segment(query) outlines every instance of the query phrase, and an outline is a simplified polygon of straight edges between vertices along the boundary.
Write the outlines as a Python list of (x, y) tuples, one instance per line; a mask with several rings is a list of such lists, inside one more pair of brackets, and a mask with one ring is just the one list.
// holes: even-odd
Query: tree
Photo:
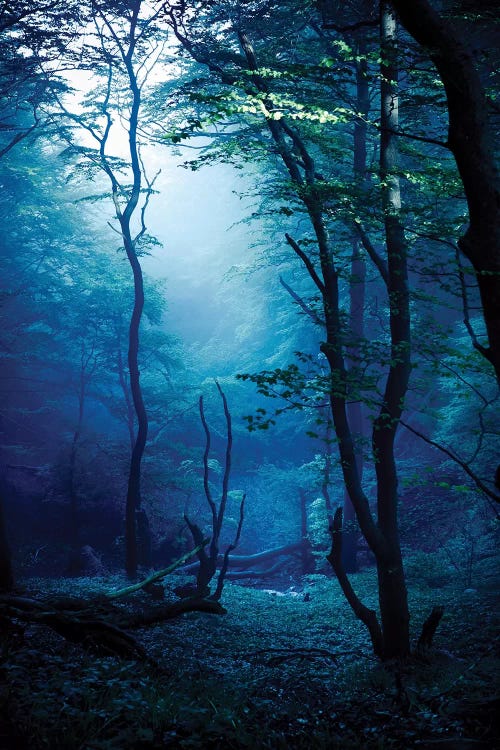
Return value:
[[(341, 87), (337, 78), (331, 85), (340, 102), (333, 108), (324, 71), (341, 67), (345, 50), (339, 40), (337, 59), (322, 61), (323, 77), (310, 62), (311, 38), (298, 21), (292, 30), (297, 39), (307, 39), (309, 59), (304, 63), (299, 42), (291, 54), (282, 50), (279, 24), (285, 9), (269, 2), (245, 5), (212, 3), (208, 9), (193, 3), (185, 13), (172, 9), (170, 21), (178, 39), (195, 61), (210, 70), (211, 93), (192, 96), (198, 108), (193, 130), (225, 118), (254, 149), (259, 160), (265, 147), (284, 178), (273, 185), (282, 216), (300, 215), (302, 233), (306, 218), (311, 231), (297, 240), (288, 231), (284, 237), (316, 287), (316, 300), (308, 302), (296, 295), (294, 300), (324, 321), (326, 338), (321, 347), (329, 368), (328, 376), (309, 375), (293, 365), (252, 376), (262, 393), (274, 395), (278, 389), (289, 402), (302, 391), (304, 405), (317, 406), (326, 391), (329, 399), (345, 484), (363, 533), (377, 561), (381, 621), (357, 600), (338, 561), (339, 525), (334, 526), (332, 558), (348, 599), (369, 629), (374, 648), (382, 658), (403, 657), (409, 652), (408, 608), (398, 529), (398, 474), (396, 466), (396, 440), (410, 381), (410, 281), (414, 283), (413, 300), (420, 303), (424, 296), (417, 287), (418, 274), (427, 273), (415, 254), (408, 269), (409, 242), (404, 235), (404, 221), (418, 237), (418, 217), (427, 210), (424, 193), (407, 209), (401, 205), (401, 179), (413, 156), (406, 146), (401, 164), (398, 160), (398, 145), (402, 131), (398, 118), (397, 55), (395, 17), (388, 3), (382, 5), (381, 30), (382, 68), (375, 73), (375, 55), (370, 57), (370, 72), (381, 80), (381, 120), (373, 122), (371, 134), (380, 134), (380, 163), (377, 176), (369, 191), (350, 188), (329, 164), (328, 153), (338, 155), (332, 132), (335, 128), (341, 141), (348, 123), (359, 120), (359, 111), (342, 105), (341, 97), (352, 98), (352, 86)], [(344, 313), (345, 259), (338, 247), (342, 223), (351, 235), (357, 226), (364, 249), (379, 273), (373, 295), (380, 327), (372, 320), (360, 345), (359, 368), (348, 367), (350, 330)], [(355, 440), (347, 412), (349, 402), (364, 399), (373, 422), (372, 455), (376, 475), (377, 509), (374, 515), (356, 463)], [(373, 27), (374, 19), (370, 5), (340, 31)], [(440, 350), (419, 339), (415, 351), (420, 358), (434, 348), (433, 363), (438, 359)], [(268, 427), (272, 421), (263, 413), (250, 425)], [(415, 141), (437, 149), (439, 142), (425, 135)], [(301, 355), (301, 360), (314, 373), (312, 355)], [(298, 7), (293, 3), (288, 6), (288, 18), (295, 18)], [(365, 224), (376, 236), (376, 242), (370, 241)], [(250, 122), (245, 137), (241, 120)], [(225, 154), (237, 159), (237, 153), (226, 148)], [(385, 250), (375, 249), (383, 238)], [(310, 4), (302, 3), (301, 9), (310, 11)], [(223, 147), (215, 146), (215, 153), (221, 155)], [(420, 317), (415, 317), (414, 326), (421, 325)], [(411, 182), (407, 192), (413, 198)], [(329, 92), (330, 105), (324, 105)]]
[[(126, 570), (129, 577), (135, 577), (137, 570), (136, 516), (141, 511), (141, 466), (148, 433), (148, 419), (140, 381), (139, 358), (139, 336), (144, 303), (144, 286), (140, 255), (153, 240), (147, 233), (145, 215), (155, 180), (148, 181), (141, 156), (140, 121), (142, 94), (152, 65), (156, 62), (163, 48), (162, 39), (158, 37), (155, 25), (162, 6), (158, 4), (148, 15), (144, 15), (146, 7), (140, 0), (134, 0), (130, 7), (114, 9), (113, 4), (94, 3), (92, 8), (93, 40), (84, 35), (82, 53), (88, 61), (94, 61), (104, 79), (99, 101), (91, 106), (84, 115), (76, 114), (60, 101), (61, 106), (67, 118), (87, 132), (96, 144), (95, 148), (85, 148), (70, 140), (68, 154), (79, 153), (83, 160), (92, 170), (104, 173), (109, 182), (118, 230), (132, 272), (134, 284), (134, 302), (130, 322), (128, 340), (128, 369), (132, 399), (137, 421), (137, 430), (131, 454), (126, 505)], [(122, 94), (127, 98), (127, 114), (120, 108), (119, 115), (127, 133), (128, 164), (110, 155), (109, 150), (113, 134), (114, 114)], [(130, 181), (127, 185), (122, 182), (121, 172), (128, 169)]]
[[(399, 214), (399, 185), (395, 171), (396, 145), (390, 131), (394, 124), (396, 96), (391, 76), (395, 75), (394, 26), (387, 8), (383, 18), (383, 41), (389, 75), (382, 69), (382, 95), (383, 140), (381, 148), (381, 181), (386, 187), (383, 192), (384, 219), (387, 245), (386, 281), (389, 299), (392, 355), (379, 414), (374, 424), (373, 447), (376, 458), (378, 486), (378, 522), (374, 520), (361, 485), (353, 436), (347, 415), (347, 406), (351, 390), (345, 355), (346, 334), (340, 307), (340, 275), (329, 235), (324, 190), (311, 152), (297, 128), (290, 125), (279, 110), (280, 100), (271, 90), (246, 29), (252, 22), (248, 15), (237, 11), (231, 18), (232, 30), (239, 43), (246, 66), (247, 81), (246, 91), (249, 98), (259, 101), (275, 148), (287, 170), (296, 195), (304, 208), (313, 229), (318, 259), (318, 268), (296, 240), (286, 233), (288, 244), (304, 264), (321, 297), (327, 338), (321, 346), (330, 370), (329, 398), (345, 483), (363, 533), (376, 557), (379, 577), (379, 597), (382, 622), (380, 627), (373, 612), (356, 601), (355, 611), (369, 629), (375, 652), (385, 659), (405, 655), (409, 652), (408, 609), (397, 527), (397, 479), (393, 450), (394, 439), (409, 378), (409, 309), (404, 239)], [(178, 38), (197, 60), (204, 62), (219, 75), (223, 83), (234, 86), (238, 81), (237, 76), (225, 72), (201, 44), (189, 41), (178, 25), (183, 21), (173, 14), (172, 23)], [(337, 567), (336, 572), (351, 604), (353, 600), (345, 574)]]
[[(18, 144), (32, 142), (37, 133), (47, 129), (48, 121), (45, 110), (53, 102), (52, 87), (61, 92), (65, 88), (56, 75), (51, 76), (50, 86), (44, 74), (38, 68), (38, 54), (42, 38), (46, 41), (51, 34), (48, 30), (51, 21), (64, 15), (66, 20), (75, 18), (74, 10), (65, 3), (55, 2), (26, 3), (21, 0), (15, 7), (4, 2), (0, 10), (0, 57), (1, 63), (0, 86), (0, 159), (4, 160)], [(0, 504), (0, 563), (2, 588), (13, 588), (12, 563), (8, 544), (3, 502), (8, 494), (7, 485), (2, 475), (2, 498)], [(8, 303), (11, 295), (16, 293), (9, 286), (10, 278), (2, 292), (2, 304)], [(28, 266), (22, 270), (21, 283), (15, 281), (19, 293), (26, 281)], [(20, 37), (24, 46), (30, 50), (31, 54), (23, 54), (20, 50)], [(47, 44), (47, 56), (54, 55), (55, 49)], [(2, 346), (2, 358), (10, 351)]]
[(491, 362), (500, 383), (500, 187), (494, 149), (494, 137), (490, 115), (492, 103), (486, 94), (471, 51), (454, 30), (452, 25), (426, 0), (408, 3), (403, 0), (394, 0), (392, 4), (406, 29), (426, 51), (435, 65), (446, 91), (449, 120), (448, 136), (445, 145), (454, 155), (466, 195), (469, 212), (469, 225), (458, 245), (474, 267), (480, 292), (489, 345), (485, 348), (475, 339), (473, 344)]
[[(69, 153), (62, 154), (54, 133), (46, 130), (34, 140), (28, 137), (4, 155), (0, 163), (0, 179), (3, 187), (1, 216), (4, 228), (1, 246), (3, 272), (0, 311), (3, 332), (0, 336), (2, 460), (9, 470), (19, 464), (38, 468), (57, 479), (48, 491), (50, 500), (41, 509), (41, 527), (46, 513), (57, 512), (64, 520), (64, 532), (55, 543), (70, 546), (74, 570), (79, 564), (80, 544), (87, 543), (89, 511), (114, 519), (117, 494), (123, 492), (122, 457), (128, 450), (122, 425), (123, 405), (119, 389), (118, 360), (126, 360), (127, 317), (134, 284), (127, 270), (127, 259), (116, 261), (114, 232), (96, 222), (82, 193), (88, 187), (77, 180), (80, 173)], [(158, 285), (146, 279), (146, 345), (141, 353), (140, 365), (153, 409), (153, 437), (163, 423), (171, 390), (159, 398), (159, 379), (167, 372), (172, 340), (160, 331), (163, 294)], [(17, 515), (9, 496), (4, 503), (10, 520)], [(130, 396), (126, 366), (122, 361), (125, 391)], [(11, 523), (14, 539), (19, 540), (24, 532)], [(106, 477), (98, 477), (101, 466), (107, 465)], [(68, 173), (76, 179), (67, 180)]]
[[(199, 413), (206, 439), (203, 460), (203, 483), (205, 496), (211, 512), (211, 523), (212, 529), (208, 556), (205, 550), (203, 536), (200, 528), (185, 515), (186, 522), (192, 534), (194, 543), (198, 548), (199, 565), (196, 588), (196, 596), (205, 597), (209, 595), (210, 591), (209, 585), (216, 572), (219, 559), (219, 549), (220, 539), (228, 499), (231, 465), (232, 443), (233, 439), (231, 418), (226, 397), (218, 381), (216, 381), (216, 386), (222, 400), (227, 432), (226, 439), (225, 461), (221, 492), (221, 497), (218, 507), (213, 499), (209, 481), (209, 459), (211, 444), (211, 433), (205, 416), (203, 396), (199, 397)], [(224, 554), (221, 569), (219, 574), (215, 591), (210, 598), (217, 601), (221, 598), (224, 582), (228, 567), (230, 554), (237, 546), (240, 538), (244, 517), (245, 494), (240, 501), (240, 511), (239, 520), (233, 543), (229, 544)]]

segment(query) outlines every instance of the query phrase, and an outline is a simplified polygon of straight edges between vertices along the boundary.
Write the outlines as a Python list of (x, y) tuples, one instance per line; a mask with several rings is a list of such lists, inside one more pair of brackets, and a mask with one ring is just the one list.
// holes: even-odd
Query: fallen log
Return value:
[(242, 580), (248, 578), (266, 578), (274, 575), (283, 568), (286, 562), (284, 559), (276, 563), (270, 568), (262, 570), (246, 570), (228, 571), (225, 577), (229, 580)]
[(79, 618), (58, 612), (41, 613), (34, 617), (32, 621), (44, 624), (48, 626), (68, 641), (81, 645), (85, 648), (101, 656), (116, 656), (126, 659), (136, 659), (145, 660), (146, 652), (136, 639), (121, 628), (103, 620), (90, 618)]
[(201, 543), (196, 547), (171, 564), (166, 568), (156, 572), (139, 582), (111, 592), (106, 593), (105, 597), (109, 599), (115, 599), (129, 594), (149, 586), (153, 583), (163, 578), (182, 566), (185, 561), (199, 552), (208, 543), (209, 539), (202, 539)]
[[(67, 608), (56, 609), (51, 602), (45, 602), (34, 599), (12, 595), (5, 595), (0, 597), (0, 612), (11, 620), (17, 620), (47, 626), (67, 640), (80, 645), (100, 655), (114, 655), (123, 658), (138, 659), (144, 659), (146, 655), (143, 649), (137, 641), (120, 627), (96, 616), (92, 603), (82, 608), (81, 600), (72, 601), (67, 597)], [(76, 612), (74, 608), (76, 602), (79, 608)]]
[(148, 625), (152, 625), (176, 618), (185, 613), (195, 611), (211, 614), (225, 615), (227, 611), (218, 601), (207, 599), (194, 597), (190, 598), (181, 599), (173, 603), (157, 607), (149, 612), (129, 616), (123, 621), (126, 627), (133, 629)]
[[(83, 607), (81, 600), (71, 600), (67, 597), (64, 608), (54, 607), (52, 602), (45, 602), (23, 596), (4, 595), (0, 597), (0, 617), (47, 626), (67, 640), (77, 644), (97, 654), (107, 656), (111, 655), (126, 659), (143, 660), (147, 658), (143, 648), (132, 635), (126, 632), (125, 628), (135, 629), (176, 618), (187, 612), (196, 611), (212, 614), (225, 614), (226, 610), (217, 602), (200, 598), (187, 599), (154, 608), (150, 611), (137, 614), (129, 614), (121, 611), (101, 597)], [(79, 607), (76, 611), (75, 604)]]
[[(247, 555), (228, 555), (229, 567), (246, 568), (277, 557), (291, 555), (302, 550), (303, 542), (298, 542), (286, 545), (261, 552)], [(177, 568), (177, 572), (182, 573), (190, 573), (196, 571), (200, 563), (196, 562)], [(217, 564), (221, 565), (223, 561), (223, 555), (218, 555)]]

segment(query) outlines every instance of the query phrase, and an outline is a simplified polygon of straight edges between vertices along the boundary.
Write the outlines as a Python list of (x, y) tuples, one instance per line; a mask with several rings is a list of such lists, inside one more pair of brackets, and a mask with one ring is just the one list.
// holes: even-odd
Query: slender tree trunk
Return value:
[(500, 183), (494, 148), (494, 132), (489, 120), (489, 104), (471, 52), (457, 35), (449, 22), (443, 19), (427, 0), (390, 0), (402, 23), (415, 40), (427, 50), (438, 71), (446, 92), (449, 117), (448, 146), (454, 155), (464, 188), (469, 210), (469, 227), (459, 243), (461, 249), (474, 267), (481, 298), (490, 348), (475, 345), (493, 365), (500, 383)]
[(135, 424), (133, 403), (131, 400), (129, 386), (127, 382), (127, 377), (123, 360), (122, 350), (121, 329), (120, 321), (118, 321), (116, 325), (117, 362), (119, 381), (122, 391), (125, 403), (126, 411), (126, 420), (129, 437), (131, 451), (133, 450), (135, 441)]
[[(367, 72), (366, 42), (362, 40), (357, 44), (356, 85), (357, 96), (356, 110), (361, 116), (356, 119), (354, 126), (354, 147), (353, 151), (354, 163), (354, 176), (359, 191), (363, 190), (366, 181), (367, 125), (366, 119), (368, 115), (370, 102)], [(364, 337), (364, 318), (366, 266), (361, 250), (358, 232), (354, 231), (352, 241), (351, 276), (349, 291), (350, 295), (350, 327), (355, 344), (347, 346), (346, 362), (349, 370), (356, 368), (359, 357), (359, 343)], [(349, 573), (358, 571), (357, 552), (359, 537), (354, 508), (346, 489), (344, 498), (342, 559), (345, 571)], [(348, 404), (348, 418), (355, 442), (355, 451), (358, 471), (361, 482), (363, 475), (363, 447), (362, 442), (364, 430), (363, 410), (360, 398), (356, 398)]]
[(324, 466), (321, 489), (323, 497), (325, 501), (325, 506), (328, 524), (329, 529), (332, 526), (334, 518), (334, 513), (329, 490), (331, 474), (332, 454), (332, 423), (330, 417), (330, 407), (328, 407), (326, 415), (325, 449), (324, 456)]
[(391, 364), (387, 379), (382, 407), (374, 424), (373, 437), (373, 448), (376, 464), (378, 525), (385, 538), (383, 553), (377, 556), (380, 608), (386, 657), (405, 657), (409, 652), (409, 613), (398, 531), (398, 484), (394, 450), (394, 440), (408, 386), (410, 371), (410, 317), (406, 245), (400, 215), (401, 201), (399, 179), (397, 175), (398, 159), (397, 145), (398, 111), (397, 27), (394, 11), (388, 2), (381, 2), (381, 123), (380, 172), (387, 252), (389, 309), (391, 338)]
[[(142, 173), (137, 136), (141, 101), (141, 94), (133, 61), (136, 50), (138, 19), (141, 3), (137, 2), (132, 5), (130, 24), (129, 46), (126, 52), (122, 51), (122, 57), (128, 77), (129, 86), (132, 99), (128, 124), (129, 150), (133, 180), (131, 193), (123, 212), (118, 208), (117, 214), (120, 224), (124, 248), (133, 274), (134, 286), (134, 304), (129, 327), (128, 366), (132, 398), (137, 419), (137, 431), (130, 461), (126, 505), (126, 573), (132, 580), (137, 574), (138, 559), (136, 514), (141, 508), (141, 466), (148, 435), (148, 418), (144, 403), (140, 381), (140, 373), (138, 360), (140, 327), (144, 304), (144, 287), (142, 269), (136, 250), (136, 243), (145, 230), (144, 223), (138, 236), (134, 239), (131, 233), (131, 220), (138, 206), (142, 184)], [(118, 187), (115, 180), (115, 196)], [(115, 206), (119, 205), (115, 197)]]
[(132, 398), (137, 419), (137, 432), (131, 456), (129, 471), (126, 506), (126, 574), (131, 578), (136, 577), (138, 564), (137, 543), (136, 514), (141, 508), (141, 464), (147, 439), (148, 427), (148, 418), (144, 403), (140, 381), (140, 372), (138, 362), (140, 325), (144, 304), (144, 291), (142, 271), (130, 234), (129, 227), (122, 226), (125, 247), (134, 278), (134, 306), (130, 322), (129, 333), (128, 365)]
[(78, 396), (78, 414), (77, 423), (74, 432), (70, 450), (69, 463), (69, 485), (70, 507), (70, 550), (69, 571), (70, 575), (80, 575), (82, 570), (80, 555), (80, 538), (79, 517), (78, 496), (75, 478), (78, 449), (83, 423), (85, 398), (86, 382), (82, 352), (82, 358)]

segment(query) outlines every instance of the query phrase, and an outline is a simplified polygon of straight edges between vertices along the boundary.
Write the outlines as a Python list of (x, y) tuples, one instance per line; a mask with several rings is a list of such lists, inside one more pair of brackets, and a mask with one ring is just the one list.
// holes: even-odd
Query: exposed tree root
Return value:
[(342, 656), (353, 655), (353, 651), (341, 652), (335, 653), (326, 649), (318, 648), (269, 648), (252, 652), (251, 656), (257, 656), (271, 654), (265, 663), (269, 666), (276, 666), (288, 661), (295, 659), (306, 660), (308, 661), (313, 658), (320, 658), (324, 660), (331, 660), (335, 662)]

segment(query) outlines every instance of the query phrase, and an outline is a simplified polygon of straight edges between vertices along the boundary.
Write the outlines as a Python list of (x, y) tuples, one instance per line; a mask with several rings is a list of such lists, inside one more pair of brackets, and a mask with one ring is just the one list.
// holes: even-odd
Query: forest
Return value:
[(27, 0), (0, 3), (0, 319), (0, 750), (152, 750), (161, 748), (490, 750), (500, 746), (498, 560), (500, 493), (500, 192), (498, 169), (500, 22), (494, 0)]

